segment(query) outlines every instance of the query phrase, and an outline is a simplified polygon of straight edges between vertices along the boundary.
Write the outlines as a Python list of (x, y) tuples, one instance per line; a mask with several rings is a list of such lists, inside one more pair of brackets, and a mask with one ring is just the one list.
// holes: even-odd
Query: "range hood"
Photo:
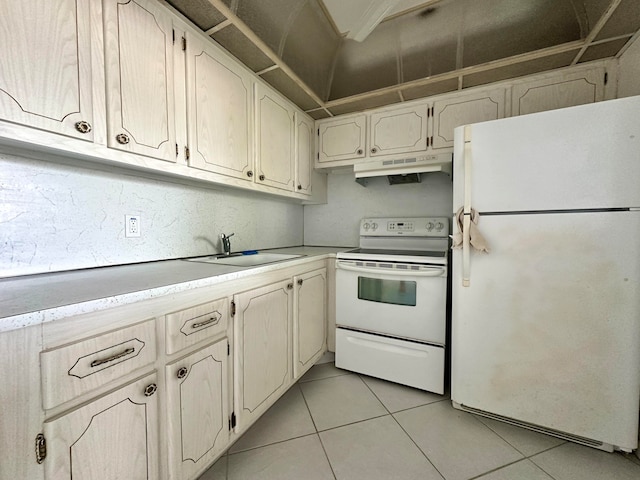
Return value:
[(443, 154), (427, 155), (408, 158), (394, 159), (384, 159), (356, 164), (354, 166), (355, 180), (362, 185), (366, 185), (366, 179), (372, 177), (387, 176), (390, 185), (421, 182), (421, 174), (438, 172), (442, 172), (451, 176), (452, 172), (452, 153), (441, 153)]

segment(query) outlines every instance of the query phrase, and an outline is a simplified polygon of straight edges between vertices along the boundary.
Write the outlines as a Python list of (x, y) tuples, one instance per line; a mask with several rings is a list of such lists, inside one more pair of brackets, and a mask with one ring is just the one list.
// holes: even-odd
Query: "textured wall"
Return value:
[(423, 175), (422, 184), (389, 185), (386, 177), (370, 179), (366, 188), (355, 182), (353, 172), (341, 174), (329, 174), (328, 179), (328, 205), (305, 205), (304, 222), (304, 245), (333, 246), (357, 246), (359, 241), (359, 220), (366, 216), (452, 216), (452, 186), (450, 177), (443, 174), (433, 174)]
[[(235, 232), (232, 242), (233, 250), (258, 249), (301, 245), (303, 240), (303, 207), (262, 195), (230, 189), (214, 190), (149, 179), (123, 173), (93, 170), (28, 159), (0, 152), (0, 277), (203, 255), (220, 251), (219, 234)], [(126, 214), (141, 214), (141, 238), (124, 238), (124, 224)]]

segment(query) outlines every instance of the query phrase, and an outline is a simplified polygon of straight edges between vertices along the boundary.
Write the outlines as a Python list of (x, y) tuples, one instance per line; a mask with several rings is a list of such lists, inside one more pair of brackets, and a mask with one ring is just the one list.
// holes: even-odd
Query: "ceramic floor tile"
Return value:
[(197, 479), (199, 480), (226, 480), (227, 468), (227, 456), (225, 455), (218, 460), (206, 471)]
[(317, 434), (291, 440), (239, 453), (229, 455), (227, 480), (334, 480), (333, 474)]
[(303, 383), (309, 381), (338, 376), (352, 374), (352, 372), (335, 367), (334, 362), (318, 364), (312, 367), (300, 378), (299, 382)]
[(565, 443), (565, 441), (561, 439), (495, 420), (480, 416), (475, 417), (486, 425), (520, 452), (526, 457), (528, 457)]
[(367, 419), (388, 414), (385, 408), (357, 375), (344, 375), (300, 384), (304, 396), (316, 427), (318, 431), (340, 426)]
[(640, 467), (620, 454), (603, 452), (592, 448), (572, 443), (567, 443), (553, 449), (532, 457), (531, 460), (556, 480), (640, 480)]
[(393, 414), (394, 416), (434, 465), (447, 480), (465, 480), (488, 472), (523, 458), (521, 454), (487, 427), (476, 419), (471, 414), (454, 409), (449, 402), (444, 401)]
[(525, 460), (512, 464), (490, 473), (477, 478), (476, 480), (553, 480), (552, 478), (529, 460)]
[(392, 417), (387, 416), (369, 420), (326, 431), (319, 433), (337, 480), (388, 480), (392, 479), (413, 480), (443, 480), (441, 476)]
[(448, 396), (439, 395), (410, 387), (382, 380), (372, 377), (361, 375), (362, 380), (365, 382), (377, 397), (391, 413), (443, 400), (448, 398)]
[(299, 386), (296, 384), (271, 407), (232, 447), (230, 451), (232, 453), (295, 438), (317, 432), (315, 428)]

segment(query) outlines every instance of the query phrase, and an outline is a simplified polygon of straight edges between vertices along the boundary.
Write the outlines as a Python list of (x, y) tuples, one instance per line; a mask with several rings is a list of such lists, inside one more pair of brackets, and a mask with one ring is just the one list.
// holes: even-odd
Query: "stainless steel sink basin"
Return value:
[(273, 253), (266, 252), (264, 253), (260, 253), (248, 255), (235, 255), (218, 257), (218, 256), (190, 259), (188, 260), (190, 261), (215, 264), (237, 266), (244, 267), (257, 266), (300, 257), (304, 255), (291, 254)]

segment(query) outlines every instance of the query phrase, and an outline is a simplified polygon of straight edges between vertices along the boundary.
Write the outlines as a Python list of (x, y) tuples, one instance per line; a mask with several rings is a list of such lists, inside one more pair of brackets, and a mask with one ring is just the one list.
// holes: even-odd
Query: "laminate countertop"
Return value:
[(265, 250), (261, 252), (302, 255), (301, 257), (253, 267), (245, 267), (180, 260), (170, 260), (33, 275), (0, 279), (0, 332), (12, 330), (71, 316), (96, 311), (202, 287), (271, 271), (290, 265), (312, 261), (347, 250), (351, 247), (322, 247), (300, 246)]

